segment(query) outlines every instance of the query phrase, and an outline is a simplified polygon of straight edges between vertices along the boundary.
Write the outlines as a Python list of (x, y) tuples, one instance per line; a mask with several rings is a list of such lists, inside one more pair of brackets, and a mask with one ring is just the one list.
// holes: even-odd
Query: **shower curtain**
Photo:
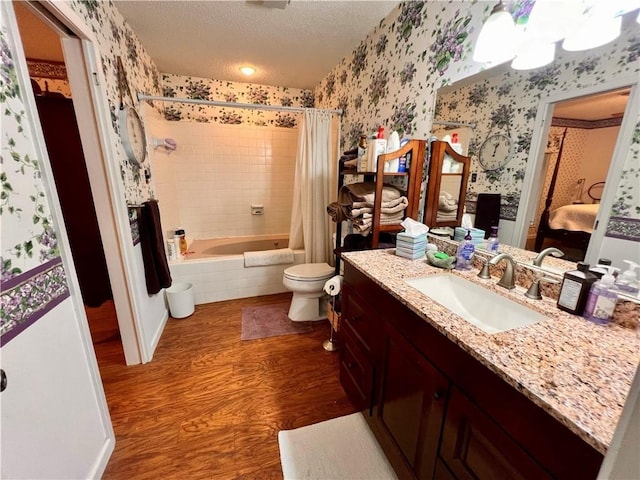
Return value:
[(333, 199), (335, 187), (335, 167), (332, 136), (332, 118), (330, 112), (313, 109), (306, 109), (300, 126), (295, 171), (289, 246), (294, 249), (305, 248), (305, 263), (333, 262), (332, 225), (325, 208)]

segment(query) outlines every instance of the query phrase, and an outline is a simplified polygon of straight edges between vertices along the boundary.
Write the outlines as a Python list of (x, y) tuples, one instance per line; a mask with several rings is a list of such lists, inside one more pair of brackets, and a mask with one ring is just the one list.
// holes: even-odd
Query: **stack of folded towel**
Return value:
[[(327, 206), (327, 211), (335, 222), (346, 220), (352, 220), (354, 230), (364, 236), (370, 233), (373, 222), (373, 213), (375, 197), (375, 182), (362, 182), (342, 186), (338, 194), (338, 202), (333, 202)], [(399, 189), (390, 185), (384, 185), (382, 191), (380, 218), (380, 225), (399, 224), (404, 218), (404, 214), (408, 204), (408, 200)]]
[(457, 217), (458, 203), (457, 199), (453, 198), (453, 196), (447, 192), (441, 192), (439, 197), (439, 201), (437, 215), (437, 221), (441, 221), (456, 220)]
[(414, 259), (422, 258), (425, 256), (426, 244), (426, 233), (414, 236), (404, 233), (398, 233), (396, 240), (396, 255), (413, 260)]

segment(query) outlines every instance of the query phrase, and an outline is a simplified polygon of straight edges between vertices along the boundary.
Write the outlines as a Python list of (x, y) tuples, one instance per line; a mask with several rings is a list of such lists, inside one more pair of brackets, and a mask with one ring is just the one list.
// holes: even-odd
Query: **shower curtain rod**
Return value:
[(432, 121), (432, 124), (436, 124), (441, 125), (456, 127), (468, 127), (472, 129), (476, 129), (476, 123), (461, 123), (457, 122), (439, 121)]
[[(188, 103), (193, 104), (208, 105), (222, 107), (267, 110), (276, 110), (283, 111), (302, 112), (309, 109), (302, 107), (295, 107), (279, 106), (255, 104), (251, 104), (195, 99), (156, 96), (139, 93), (138, 92), (137, 97), (139, 101), (148, 100), (152, 100), (168, 102)], [(341, 109), (334, 110), (330, 109), (318, 109), (339, 115), (344, 114)]]

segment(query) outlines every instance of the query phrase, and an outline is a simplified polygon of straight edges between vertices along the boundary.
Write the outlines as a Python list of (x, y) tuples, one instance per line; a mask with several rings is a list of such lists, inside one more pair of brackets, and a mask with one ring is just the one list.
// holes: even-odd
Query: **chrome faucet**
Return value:
[(504, 273), (501, 278), (498, 282), (498, 285), (508, 289), (515, 289), (515, 273), (516, 263), (510, 255), (506, 253), (500, 253), (492, 258), (488, 263), (492, 265), (497, 265), (500, 261), (505, 260), (507, 261)]
[(550, 254), (555, 257), (560, 257), (564, 256), (564, 252), (554, 247), (550, 247), (541, 251), (532, 261), (533, 265), (537, 266), (541, 266), (543, 260), (546, 256)]

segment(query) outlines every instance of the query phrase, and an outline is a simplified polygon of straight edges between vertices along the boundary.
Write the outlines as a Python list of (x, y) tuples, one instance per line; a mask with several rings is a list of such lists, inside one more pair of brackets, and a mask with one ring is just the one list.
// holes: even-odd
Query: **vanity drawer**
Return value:
[(347, 286), (344, 298), (347, 300), (343, 306), (343, 323), (349, 331), (359, 342), (369, 358), (373, 359), (376, 357), (379, 350), (381, 324), (375, 311), (368, 305), (366, 301)]
[(367, 410), (371, 414), (372, 402), (372, 396), (374, 380), (374, 369), (373, 365), (362, 351), (357, 340), (356, 341), (346, 329), (341, 329), (342, 345), (340, 351), (340, 381), (349, 398), (359, 410)]

